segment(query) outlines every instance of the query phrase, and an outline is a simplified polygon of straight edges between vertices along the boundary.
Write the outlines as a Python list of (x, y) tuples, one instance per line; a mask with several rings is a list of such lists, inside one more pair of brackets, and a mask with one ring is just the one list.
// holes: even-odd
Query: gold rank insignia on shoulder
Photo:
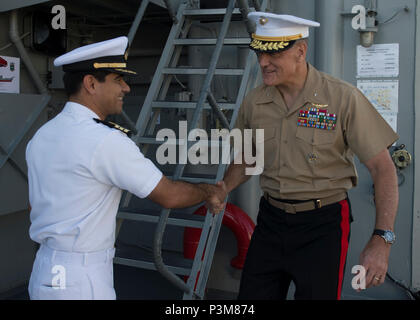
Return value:
[(92, 119), (98, 123), (101, 123), (111, 128), (113, 128), (121, 131), (127, 135), (129, 138), (132, 134), (132, 131), (121, 126), (113, 122), (107, 121), (105, 121), (95, 118)]
[(337, 119), (337, 115), (329, 113), (327, 109), (328, 105), (317, 104), (311, 103), (308, 109), (306, 110), (303, 109), (299, 111), (297, 126), (316, 128), (326, 130), (335, 130)]

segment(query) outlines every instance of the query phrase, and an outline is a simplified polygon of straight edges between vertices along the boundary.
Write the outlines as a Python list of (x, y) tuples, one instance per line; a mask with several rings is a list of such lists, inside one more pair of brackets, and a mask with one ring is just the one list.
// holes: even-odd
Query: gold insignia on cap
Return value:
[(252, 42), (250, 43), (250, 47), (255, 50), (266, 51), (278, 51), (283, 49), (290, 45), (290, 41), (298, 40), (302, 38), (302, 34), (298, 34), (289, 36), (275, 37), (260, 36), (253, 33), (252, 36)]
[(115, 68), (115, 71), (119, 71), (132, 74), (134, 75), (138, 75), (136, 74), (138, 73), (130, 70), (124, 69)]
[(128, 59), (128, 53), (129, 55), (128, 50), (128, 49), (125, 51), (124, 58), (126, 62)]
[(126, 68), (126, 63), (94, 63), (93, 65), (95, 69), (104, 68)]
[(265, 25), (268, 21), (268, 18), (264, 17), (260, 17), (259, 22), (261, 25)]
[(262, 41), (255, 39), (251, 42), (250, 46), (255, 50), (265, 51), (270, 50), (279, 50), (283, 49), (289, 45), (289, 42), (285, 42), (281, 41), (282, 42), (267, 42), (263, 43)]
[(278, 41), (286, 41), (284, 42), (291, 41), (300, 39), (304, 36), (302, 34), (298, 34), (287, 36), (275, 37), (261, 36), (254, 33), (252, 35), (253, 40), (254, 39), (255, 39), (263, 41), (273, 41), (271, 42)]

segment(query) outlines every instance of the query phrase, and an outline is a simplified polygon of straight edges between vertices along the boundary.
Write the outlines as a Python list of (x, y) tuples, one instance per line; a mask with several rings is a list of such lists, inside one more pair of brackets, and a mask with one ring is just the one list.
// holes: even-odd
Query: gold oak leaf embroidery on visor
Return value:
[(284, 41), (278, 42), (267, 42), (263, 43), (261, 40), (255, 39), (251, 42), (250, 46), (254, 49), (257, 50), (265, 51), (270, 50), (278, 50), (283, 49), (289, 45), (289, 42), (282, 42)]

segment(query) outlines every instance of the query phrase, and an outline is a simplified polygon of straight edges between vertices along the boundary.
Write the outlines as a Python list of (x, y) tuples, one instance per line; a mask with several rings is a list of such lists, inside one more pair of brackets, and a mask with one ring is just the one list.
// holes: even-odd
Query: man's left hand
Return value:
[(360, 264), (363, 265), (366, 271), (366, 288), (373, 286), (378, 286), (382, 284), (385, 280), (388, 267), (388, 262), (391, 246), (391, 245), (386, 243), (381, 237), (377, 236), (372, 236), (372, 237), (361, 254), (360, 257)]

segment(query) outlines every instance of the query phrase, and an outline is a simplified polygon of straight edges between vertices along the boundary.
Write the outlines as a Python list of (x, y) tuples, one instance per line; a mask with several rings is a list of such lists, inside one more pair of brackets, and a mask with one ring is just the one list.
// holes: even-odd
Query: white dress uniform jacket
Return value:
[(93, 111), (80, 104), (68, 102), (62, 112), (39, 129), (27, 146), (26, 157), (28, 166), (29, 198), (32, 209), (30, 215), (31, 222), (30, 235), (31, 239), (54, 251), (87, 254), (94, 254), (112, 249), (115, 241), (116, 215), (123, 190), (127, 190), (141, 198), (147, 197), (162, 178), (162, 174), (149, 159), (145, 158), (133, 141), (120, 131), (96, 122), (92, 118), (100, 118)]

